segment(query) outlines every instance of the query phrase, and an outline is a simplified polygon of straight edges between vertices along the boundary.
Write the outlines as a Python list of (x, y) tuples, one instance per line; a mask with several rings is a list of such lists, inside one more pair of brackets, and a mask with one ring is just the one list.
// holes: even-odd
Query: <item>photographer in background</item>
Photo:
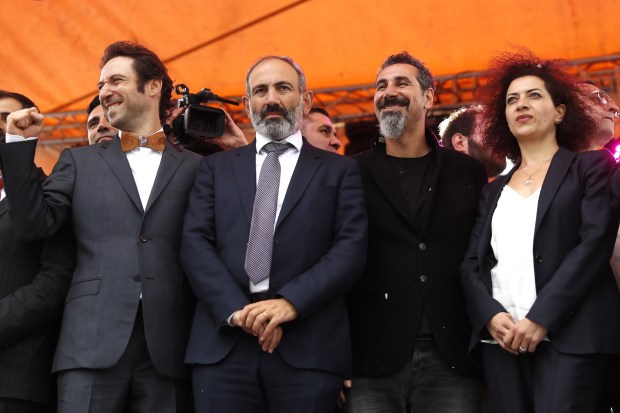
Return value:
[[(216, 138), (191, 140), (183, 146), (194, 152), (204, 155), (243, 146), (247, 144), (246, 138), (242, 131), (238, 128), (228, 113), (221, 111), (224, 115), (224, 131), (222, 136)], [(88, 141), (90, 145), (103, 142), (108, 141), (117, 136), (118, 130), (111, 126), (104, 114), (98, 95), (91, 100), (87, 110), (88, 117), (87, 124)], [(175, 119), (184, 114), (187, 108), (182, 106), (170, 111), (170, 114), (166, 120), (166, 124), (171, 127)]]

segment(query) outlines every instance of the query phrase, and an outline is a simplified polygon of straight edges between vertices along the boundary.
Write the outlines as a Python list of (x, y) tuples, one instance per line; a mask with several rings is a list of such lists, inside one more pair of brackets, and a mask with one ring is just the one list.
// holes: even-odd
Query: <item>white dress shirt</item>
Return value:
[[(153, 186), (162, 157), (162, 153), (149, 147), (139, 147), (125, 153), (131, 169), (140, 197), (143, 208), (145, 210)], [(122, 135), (122, 131), (119, 131), (119, 136)], [(163, 129), (158, 130), (162, 131)]]
[[(287, 142), (293, 145), (294, 149), (287, 150), (279, 156), (279, 160), (281, 168), (280, 180), (274, 229), (289, 185), (299, 157), (300, 152), (303, 142), (301, 132), (297, 131), (296, 133), (284, 139), (282, 142)], [(260, 173), (263, 163), (267, 156), (265, 152), (261, 153), (262, 148), (268, 143), (272, 142), (272, 140), (258, 133), (256, 135), (256, 181), (258, 185)], [(255, 285), (248, 279), (250, 292), (254, 293), (269, 290), (269, 277)]]
[(525, 318), (537, 297), (534, 267), (533, 252), (534, 231), (540, 188), (525, 199), (509, 186), (504, 186), (492, 219), (492, 231), (491, 244), (497, 263), (491, 270), (493, 298), (500, 302), (511, 315), (515, 323)]

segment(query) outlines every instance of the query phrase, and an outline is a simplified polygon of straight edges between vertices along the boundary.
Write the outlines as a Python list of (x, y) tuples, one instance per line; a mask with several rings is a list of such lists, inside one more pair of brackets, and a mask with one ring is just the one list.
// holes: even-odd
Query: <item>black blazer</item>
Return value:
[(417, 229), (396, 181), (396, 173), (387, 158), (384, 144), (375, 143), (375, 149), (359, 158), (369, 218), (369, 247), (364, 271), (360, 279), (347, 297), (351, 328), (354, 366), (354, 376), (378, 376), (390, 374), (400, 368), (411, 356), (424, 308), (436, 343), (447, 362), (461, 373), (474, 373), (474, 365), (467, 355), (470, 327), (465, 311), (465, 304), (458, 277), (458, 271), (475, 218), (482, 188), (486, 182), (485, 168), (471, 157), (439, 146), (432, 132), (426, 130), (427, 143), (433, 148), (434, 175), (428, 190), (432, 194), (430, 204), (418, 221), (423, 224)]
[(56, 390), (51, 374), (52, 360), (57, 341), (63, 302), (69, 286), (74, 265), (75, 248), (70, 228), (64, 228), (46, 241), (25, 241), (18, 236), (10, 218), (11, 213), (7, 197), (0, 202), (0, 398), (10, 398), (54, 405), (56, 398)]
[(129, 340), (142, 294), (142, 301), (145, 336), (154, 368), (163, 376), (180, 379), (187, 378), (188, 372), (183, 362), (195, 300), (181, 266), (179, 255), (181, 228), (189, 193), (201, 157), (191, 152), (166, 145), (147, 205), (144, 209), (126, 156), (122, 151), (119, 138), (102, 144), (68, 149), (63, 152), (43, 187), (33, 178), (32, 161), (34, 154), (34, 141), (0, 144), (0, 153), (8, 196), (13, 208), (13, 220), (23, 234), (35, 238), (46, 237), (66, 222), (72, 222), (77, 244), (77, 264), (66, 299), (59, 341), (53, 367), (54, 371), (78, 368), (100, 369), (114, 366), (123, 354)]
[[(592, 151), (579, 154), (560, 148), (553, 158), (541, 189), (536, 219), (532, 257), (535, 273), (537, 297), (527, 317), (547, 328), (551, 345), (561, 352), (577, 354), (620, 352), (620, 298), (609, 264), (618, 226), (618, 220), (612, 210), (608, 195), (609, 175), (613, 167), (613, 159), (608, 151)], [(473, 326), (472, 349), (486, 333), (486, 324), (496, 313), (507, 311), (492, 296), (492, 285), (490, 271), (496, 262), (490, 245), (492, 217), (502, 190), (518, 167), (517, 164), (509, 174), (496, 180), (485, 189), (479, 214), (461, 270), (461, 280), (467, 300), (468, 312)]]
[[(313, 147), (304, 140), (297, 163), (285, 196), (275, 229), (272, 265), (270, 279), (270, 291), (289, 300), (299, 312), (299, 318), (283, 325), (283, 337), (276, 350), (291, 365), (298, 368), (323, 370), (344, 376), (350, 375), (351, 364), (350, 343), (344, 296), (360, 275), (366, 251), (367, 222), (358, 165), (352, 160)], [(211, 155), (203, 160), (191, 196), (185, 220), (181, 253), (184, 266), (198, 300), (186, 359), (187, 363), (212, 364), (223, 360), (244, 332), (227, 324), (229, 316), (249, 303), (249, 281), (244, 265), (256, 188), (256, 148), (254, 142), (244, 147)]]

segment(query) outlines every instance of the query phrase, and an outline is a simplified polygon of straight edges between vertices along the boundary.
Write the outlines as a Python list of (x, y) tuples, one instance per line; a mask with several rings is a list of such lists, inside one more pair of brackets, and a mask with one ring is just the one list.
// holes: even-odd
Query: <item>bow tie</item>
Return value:
[(127, 152), (139, 147), (149, 147), (160, 152), (164, 151), (166, 138), (163, 131), (159, 131), (152, 134), (147, 137), (136, 135), (138, 134), (123, 131), (121, 135), (121, 147), (123, 152)]

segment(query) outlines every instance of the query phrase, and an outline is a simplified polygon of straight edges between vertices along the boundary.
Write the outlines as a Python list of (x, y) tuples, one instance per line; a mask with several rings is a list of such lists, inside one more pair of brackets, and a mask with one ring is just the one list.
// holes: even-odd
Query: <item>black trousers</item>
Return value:
[(248, 335), (244, 335), (225, 359), (215, 365), (195, 365), (192, 372), (193, 392), (197, 413), (322, 413), (334, 411), (339, 392), (342, 387), (342, 378), (337, 375), (321, 371), (295, 368), (287, 364), (278, 353), (277, 349), (271, 354), (262, 351), (258, 343), (258, 338)]
[(56, 412), (55, 407), (30, 401), (15, 399), (4, 398), (0, 398), (0, 413), (52, 413)]
[(585, 413), (594, 412), (601, 393), (610, 358), (606, 355), (573, 355), (561, 353), (554, 349), (549, 342), (541, 342), (534, 353), (526, 353), (515, 356), (493, 344), (481, 344), (483, 364), (489, 391), (492, 413)]
[(189, 383), (162, 376), (154, 369), (149, 353), (145, 337), (142, 312), (140, 306), (129, 342), (123, 355), (116, 365), (107, 369), (75, 369), (60, 372), (58, 376), (58, 413), (88, 412), (93, 413), (126, 413), (130, 412), (157, 413), (168, 413), (172, 412), (185, 413), (190, 411), (191, 395)]

